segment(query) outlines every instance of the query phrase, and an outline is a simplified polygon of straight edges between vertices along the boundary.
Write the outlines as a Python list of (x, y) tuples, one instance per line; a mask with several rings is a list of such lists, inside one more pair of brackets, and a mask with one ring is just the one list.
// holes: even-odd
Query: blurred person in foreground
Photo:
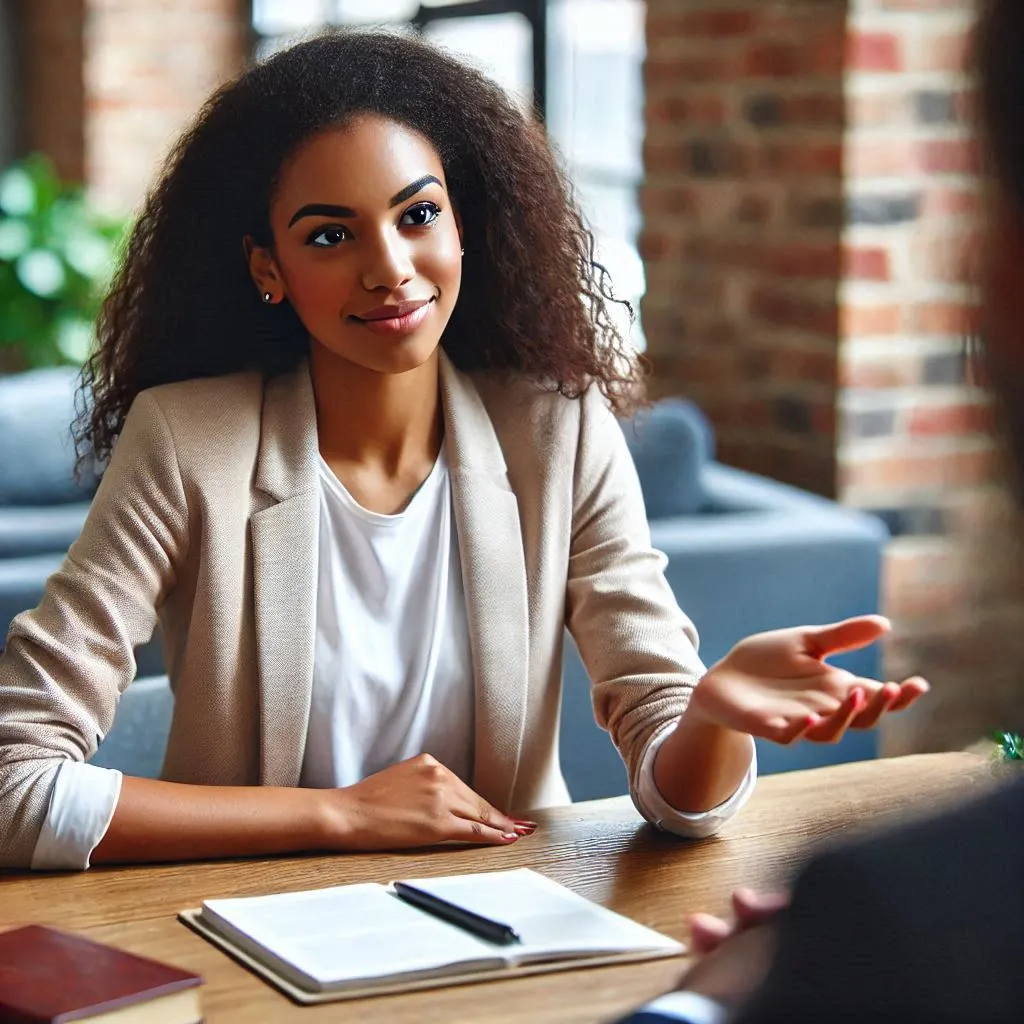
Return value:
[[(959, 1022), (965, 1024), (1024, 1020), (1024, 885), (1020, 854), (1024, 846), (1024, 779), (1018, 779), (994, 793), (954, 812), (834, 850), (814, 859), (798, 879), (790, 906), (785, 896), (737, 892), (733, 923), (702, 914), (691, 919), (693, 947), (700, 959), (682, 980), (680, 989), (630, 1016), (629, 1024), (681, 1021), (697, 1024), (823, 1021)], [(991, 178), (986, 211), (983, 287), (983, 366), (994, 395), (1007, 445), (1018, 506), (1024, 500), (1024, 205), (1024, 0), (987, 0), (982, 6), (975, 47), (981, 97), (981, 131)]]

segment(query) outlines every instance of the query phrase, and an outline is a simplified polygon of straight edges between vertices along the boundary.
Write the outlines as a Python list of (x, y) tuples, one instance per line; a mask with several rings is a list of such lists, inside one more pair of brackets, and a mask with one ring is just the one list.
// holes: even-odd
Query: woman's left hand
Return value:
[(889, 621), (882, 616), (864, 616), (825, 626), (791, 628), (753, 635), (739, 642), (726, 656), (711, 668), (695, 689), (688, 712), (720, 726), (787, 745), (801, 738), (824, 743), (838, 742), (848, 728), (865, 729), (874, 727), (884, 713), (905, 709), (930, 688), (926, 680), (916, 676), (898, 684), (860, 677), (824, 662), (829, 655), (869, 645), (891, 629)]

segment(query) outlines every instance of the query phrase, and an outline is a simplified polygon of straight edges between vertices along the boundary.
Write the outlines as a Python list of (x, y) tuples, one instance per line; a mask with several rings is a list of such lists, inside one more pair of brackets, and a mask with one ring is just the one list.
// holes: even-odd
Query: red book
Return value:
[(198, 975), (78, 936), (44, 926), (32, 925), (0, 933), (0, 1024), (68, 1024), (85, 1021), (94, 1024), (134, 1024), (141, 1021), (157, 1024), (195, 1024), (202, 1019), (198, 988), (204, 980)]

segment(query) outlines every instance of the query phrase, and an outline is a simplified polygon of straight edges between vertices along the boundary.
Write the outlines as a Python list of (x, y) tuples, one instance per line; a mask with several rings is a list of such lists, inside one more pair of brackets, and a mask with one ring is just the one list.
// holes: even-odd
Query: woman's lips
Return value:
[(389, 307), (381, 307), (361, 316), (352, 316), (351, 319), (373, 333), (385, 335), (402, 335), (410, 333), (419, 327), (428, 314), (433, 299), (402, 303)]

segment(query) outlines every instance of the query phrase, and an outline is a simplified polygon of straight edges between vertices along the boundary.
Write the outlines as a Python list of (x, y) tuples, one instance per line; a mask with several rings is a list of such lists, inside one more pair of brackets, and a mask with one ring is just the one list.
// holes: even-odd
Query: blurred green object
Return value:
[(65, 364), (81, 364), (89, 354), (94, 338), (94, 324), (102, 297), (112, 275), (126, 223), (94, 209), (80, 187), (61, 182), (50, 160), (37, 153), (0, 171), (0, 364), (7, 369), (28, 369)]
[(996, 732), (994, 737), (999, 747), (1003, 759), (1007, 761), (1024, 761), (1024, 739), (1021, 735), (1007, 732)]

